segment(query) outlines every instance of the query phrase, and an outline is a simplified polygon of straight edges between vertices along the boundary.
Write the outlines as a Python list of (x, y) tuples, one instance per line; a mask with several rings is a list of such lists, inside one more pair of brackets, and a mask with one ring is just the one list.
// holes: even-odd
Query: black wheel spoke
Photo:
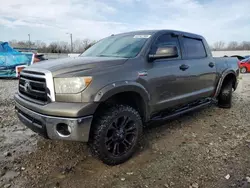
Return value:
[(131, 127), (127, 129), (126, 130), (126, 135), (133, 134), (135, 134), (136, 130), (136, 128), (135, 127)]
[(132, 126), (133, 127), (129, 127), (128, 129), (125, 130), (128, 132), (134, 131), (136, 128)]
[(113, 153), (114, 156), (116, 153), (117, 143), (115, 143), (113, 150), (112, 154)]
[(118, 120), (115, 120), (112, 124), (110, 128), (111, 129), (117, 129), (118, 127), (117, 123), (118, 125)]
[(120, 153), (120, 143), (118, 143), (117, 152), (118, 156)]
[(123, 116), (123, 120), (120, 125), (120, 128), (124, 128), (127, 124), (129, 120), (129, 117), (125, 116), (124, 118)]
[(136, 135), (136, 133), (134, 132), (130, 132), (125, 135)]
[(126, 139), (124, 139), (123, 142), (122, 142), (125, 147), (128, 148), (131, 146), (131, 142), (130, 142)]
[(108, 138), (106, 138), (105, 143), (109, 145), (110, 145), (111, 142), (112, 144), (113, 136), (112, 136)]
[(119, 143), (117, 141), (114, 145), (113, 152), (112, 151), (113, 155), (115, 155), (119, 154)]

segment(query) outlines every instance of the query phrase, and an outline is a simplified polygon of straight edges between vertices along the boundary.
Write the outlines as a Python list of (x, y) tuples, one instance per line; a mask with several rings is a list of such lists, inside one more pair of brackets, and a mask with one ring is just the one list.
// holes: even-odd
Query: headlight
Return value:
[(92, 79), (92, 77), (70, 77), (68, 78), (54, 78), (55, 90), (56, 93), (68, 94), (77, 93), (81, 92), (83, 90), (91, 83)]

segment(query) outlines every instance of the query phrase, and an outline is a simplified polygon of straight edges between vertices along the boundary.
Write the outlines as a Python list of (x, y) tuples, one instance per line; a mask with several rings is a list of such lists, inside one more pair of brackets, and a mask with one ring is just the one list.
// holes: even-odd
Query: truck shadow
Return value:
[(14, 80), (18, 80), (18, 78), (16, 77), (0, 77), (0, 80), (11, 80), (9, 81)]
[(158, 121), (152, 122), (146, 125), (144, 129), (144, 133), (143, 138), (144, 136), (143, 143), (142, 141), (144, 150), (150, 149), (154, 149), (152, 145), (158, 140), (162, 138), (167, 138), (165, 137), (171, 136), (172, 133), (176, 131), (183, 131), (187, 130), (183, 128), (187, 128), (191, 129), (192, 127), (192, 122), (198, 119), (203, 119), (207, 116), (212, 116), (217, 115), (212, 111), (217, 107), (213, 104), (212, 104), (208, 106), (207, 107), (195, 110), (179, 116), (169, 120)]
[[(132, 159), (123, 164), (113, 167), (105, 165), (91, 155), (86, 144), (77, 142), (57, 141), (52, 141), (39, 138), (36, 151), (31, 154), (25, 160), (28, 166), (26, 172), (27, 176), (33, 177), (32, 174), (36, 174), (36, 179), (32, 179), (36, 182), (38, 176), (38, 182), (47, 182), (45, 187), (53, 185), (56, 182), (71, 178), (77, 181), (83, 177), (86, 179), (87, 177), (98, 178), (106, 171), (108, 171), (110, 176), (114, 176), (117, 174), (136, 168), (142, 168), (148, 161), (153, 160), (160, 153), (171, 151), (172, 146), (182, 144), (183, 139), (176, 140), (178, 137), (173, 137), (172, 133), (187, 127), (192, 128), (192, 121), (195, 119), (201, 119), (208, 115), (208, 114), (212, 116), (217, 114), (213, 110), (215, 106), (210, 106), (205, 109), (188, 113), (172, 120), (151, 123), (144, 129), (143, 142), (140, 149)], [(39, 176), (40, 171), (39, 169), (44, 169), (46, 176)], [(165, 139), (168, 138), (165, 142), (161, 143), (161, 140)], [(157, 145), (159, 145), (160, 150), (158, 151)], [(162, 143), (164, 148), (164, 152), (162, 149)], [(119, 168), (122, 167), (122, 170)]]

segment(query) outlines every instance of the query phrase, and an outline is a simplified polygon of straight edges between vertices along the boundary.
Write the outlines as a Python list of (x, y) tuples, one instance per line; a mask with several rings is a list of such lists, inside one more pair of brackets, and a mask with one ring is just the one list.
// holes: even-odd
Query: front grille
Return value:
[(33, 72), (23, 70), (20, 75), (19, 82), (19, 90), (20, 96), (24, 98), (33, 102), (41, 104), (45, 104), (48, 102), (47, 91), (45, 75), (44, 73), (37, 72), (31, 71)]

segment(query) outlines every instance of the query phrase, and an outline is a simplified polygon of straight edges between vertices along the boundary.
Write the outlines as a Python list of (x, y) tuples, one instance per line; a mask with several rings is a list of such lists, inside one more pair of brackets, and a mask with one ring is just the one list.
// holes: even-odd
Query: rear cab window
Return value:
[(207, 53), (206, 52), (205, 47), (202, 40), (201, 39), (197, 39), (185, 37), (182, 38), (183, 49), (185, 53), (184, 57), (190, 59), (203, 58), (207, 57)]

